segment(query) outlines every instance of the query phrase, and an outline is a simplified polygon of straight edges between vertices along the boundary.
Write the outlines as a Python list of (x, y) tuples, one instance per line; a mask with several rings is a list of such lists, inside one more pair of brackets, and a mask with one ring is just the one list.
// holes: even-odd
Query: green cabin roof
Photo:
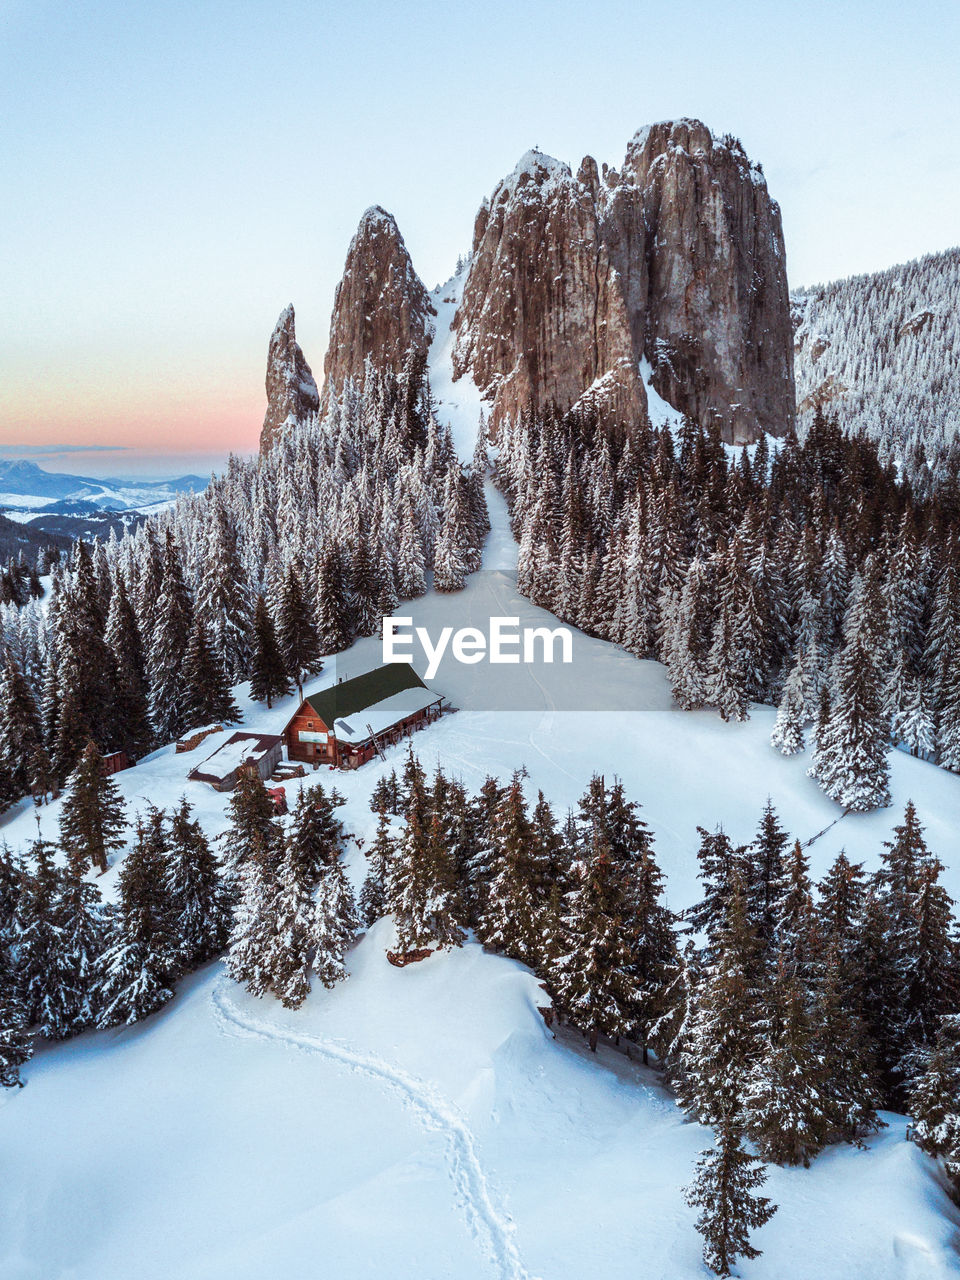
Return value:
[(349, 717), (406, 689), (427, 687), (410, 663), (390, 663), (358, 676), (304, 695), (304, 704), (309, 704), (316, 716), (333, 730), (335, 720)]

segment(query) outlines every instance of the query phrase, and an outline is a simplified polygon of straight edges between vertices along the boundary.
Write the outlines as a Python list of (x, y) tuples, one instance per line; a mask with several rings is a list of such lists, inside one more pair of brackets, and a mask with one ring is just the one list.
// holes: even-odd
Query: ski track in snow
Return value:
[(227, 995), (225, 980), (219, 980), (210, 994), (215, 1016), (224, 1034), (245, 1036), (288, 1045), (366, 1075), (400, 1096), (405, 1106), (412, 1110), (425, 1130), (444, 1134), (451, 1177), (471, 1233), (487, 1257), (498, 1280), (539, 1280), (525, 1269), (513, 1238), (515, 1229), (512, 1220), (495, 1206), (477, 1153), (476, 1139), (459, 1110), (430, 1084), (413, 1076), (386, 1059), (337, 1042), (285, 1029), (265, 1019), (254, 1017), (241, 1010)]

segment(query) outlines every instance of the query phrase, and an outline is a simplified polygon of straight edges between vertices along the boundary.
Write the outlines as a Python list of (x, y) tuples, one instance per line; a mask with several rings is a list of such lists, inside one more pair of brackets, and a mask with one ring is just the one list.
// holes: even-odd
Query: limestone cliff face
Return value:
[(267, 408), (260, 439), (261, 451), (266, 450), (284, 425), (297, 421), (318, 409), (319, 403), (318, 389), (311, 370), (295, 338), (295, 313), (292, 303), (281, 313), (269, 343), (265, 385), (267, 398)]
[(668, 402), (702, 422), (719, 421), (725, 439), (735, 444), (755, 440), (763, 430), (781, 436), (794, 428), (793, 340), (780, 208), (770, 197), (761, 170), (751, 162), (734, 138), (716, 139), (699, 120), (660, 123), (640, 131), (630, 143), (619, 182), (609, 174), (603, 221), (612, 259), (622, 275), (635, 350), (651, 361), (654, 387)]
[(527, 153), (482, 207), (476, 221), (471, 267), (454, 323), (457, 334), (453, 356), (455, 377), (468, 371), (493, 405), (492, 425), (526, 407), (538, 409), (552, 402), (568, 409), (592, 386), (599, 406), (627, 419), (644, 413), (646, 401), (633, 356), (623, 298), (602, 237), (591, 182), (596, 180), (596, 169), (575, 179), (567, 166), (535, 151)]
[(794, 429), (792, 336), (780, 215), (761, 174), (734, 139), (717, 140), (699, 121), (683, 120), (645, 128), (631, 140), (622, 171), (602, 168), (587, 156), (575, 177), (567, 166), (537, 152), (528, 153), (482, 207), (476, 223), (471, 267), (456, 321), (455, 374), (469, 372), (492, 404), (491, 425), (520, 408), (552, 402), (566, 409), (585, 396), (600, 408), (626, 420), (644, 411), (646, 398), (638, 370), (641, 359), (649, 363), (657, 392), (670, 404), (703, 422), (717, 422), (729, 443), (751, 442), (764, 430), (780, 436)]
[(337, 288), (331, 320), (329, 344), (324, 364), (324, 388), (341, 386), (345, 378), (361, 378), (368, 357), (375, 368), (400, 371), (411, 347), (425, 353), (431, 337), (430, 317), (435, 313), (426, 289), (415, 270), (395, 219), (378, 206), (365, 211), (348, 251), (343, 277)]
[[(752, 442), (764, 431), (783, 436), (795, 428), (793, 339), (780, 214), (760, 171), (733, 137), (717, 138), (699, 121), (683, 119), (651, 126), (634, 135), (619, 172), (586, 157), (577, 171), (537, 151), (528, 152), (482, 205), (476, 217), (471, 262), (454, 322), (453, 377), (471, 376), (490, 405), (490, 429), (520, 410), (587, 405), (628, 427), (647, 413), (646, 377), (662, 399), (703, 424), (716, 423), (728, 443)], [(392, 216), (376, 206), (366, 212), (351, 243), (335, 299), (324, 371), (324, 396), (350, 378), (361, 379), (368, 359), (375, 368), (400, 371), (411, 350), (423, 356), (432, 342), (434, 309)], [(296, 387), (308, 404), (313, 381), (294, 340), (291, 308), (288, 335), (279, 325), (273, 339), (265, 438), (297, 410)]]

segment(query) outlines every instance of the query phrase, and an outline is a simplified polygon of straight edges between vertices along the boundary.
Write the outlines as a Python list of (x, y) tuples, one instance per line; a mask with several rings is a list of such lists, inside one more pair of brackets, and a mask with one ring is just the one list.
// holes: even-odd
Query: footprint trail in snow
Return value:
[(309, 1034), (292, 1031), (241, 1010), (228, 996), (225, 982), (220, 981), (210, 994), (215, 1016), (224, 1033), (290, 1045), (367, 1076), (400, 1096), (403, 1103), (414, 1113), (424, 1129), (445, 1135), (450, 1175), (458, 1194), (458, 1202), (464, 1207), (470, 1231), (483, 1250), (499, 1280), (537, 1280), (522, 1264), (514, 1239), (514, 1224), (493, 1203), (471, 1130), (457, 1108), (428, 1083), (413, 1076), (381, 1057)]

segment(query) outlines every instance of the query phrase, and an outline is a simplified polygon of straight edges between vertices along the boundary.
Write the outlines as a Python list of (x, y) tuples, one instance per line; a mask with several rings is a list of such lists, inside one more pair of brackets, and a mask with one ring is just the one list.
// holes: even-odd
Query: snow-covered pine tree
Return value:
[(305, 597), (301, 577), (295, 565), (290, 562), (284, 575), (278, 628), (280, 644), (285, 659), (287, 672), (297, 687), (298, 693), (302, 698), (304, 677), (316, 669), (320, 653), (317, 631), (313, 614)]
[(726, 1119), (716, 1125), (715, 1147), (701, 1153), (697, 1164), (695, 1178), (685, 1192), (687, 1204), (702, 1211), (695, 1227), (704, 1238), (703, 1257), (706, 1266), (718, 1276), (730, 1276), (738, 1258), (755, 1259), (762, 1252), (750, 1243), (750, 1231), (762, 1227), (778, 1209), (767, 1197), (754, 1194), (766, 1181), (765, 1167), (744, 1149), (741, 1130), (733, 1121)]
[(848, 811), (863, 812), (889, 804), (888, 727), (883, 716), (877, 670), (858, 633), (838, 657), (834, 692), (829, 718), (822, 733), (818, 731), (817, 750), (809, 774), (815, 777), (826, 794)]
[(918, 1076), (911, 1093), (909, 1102), (913, 1139), (921, 1149), (939, 1160), (951, 1184), (955, 1199), (960, 1203), (960, 1015), (956, 1013), (944, 1018), (935, 1040), (925, 1057), (922, 1073)]
[(26, 1012), (9, 947), (4, 942), (0, 947), (0, 1088), (24, 1087), (19, 1072), (33, 1054), (33, 1047)]
[(564, 925), (570, 949), (556, 961), (549, 976), (551, 989), (556, 992), (558, 1004), (572, 1023), (589, 1038), (590, 1048), (595, 1052), (600, 1034), (615, 1037), (631, 1034), (636, 1024), (638, 1007), (642, 1001), (642, 988), (635, 969), (635, 955), (620, 923), (631, 916), (631, 906), (621, 865), (615, 860), (604, 822), (594, 817), (580, 834), (579, 847), (571, 871), (572, 888), (567, 895)]
[(760, 1057), (768, 1034), (767, 1016), (760, 990), (761, 971), (758, 939), (748, 915), (746, 889), (739, 874), (735, 874), (728, 892), (724, 923), (715, 936), (712, 950), (716, 958), (705, 966), (680, 1066), (680, 1096), (684, 1107), (702, 1123), (710, 1125), (740, 1122), (751, 1073)]
[(8, 648), (0, 677), (0, 759), (7, 769), (14, 793), (18, 796), (32, 790), (32, 766), (35, 753), (42, 748), (42, 727), (35, 699), (30, 687)]
[(779, 902), (783, 889), (784, 853), (790, 838), (782, 825), (768, 796), (754, 840), (744, 850), (742, 860), (746, 885), (749, 912), (763, 947), (768, 947), (774, 938), (779, 914)]
[(349, 647), (353, 639), (353, 622), (349, 608), (350, 600), (342, 557), (335, 542), (330, 542), (324, 550), (318, 563), (316, 606), (317, 643), (321, 653), (332, 654)]
[(320, 784), (308, 789), (301, 786), (294, 809), (287, 839), (289, 855), (294, 863), (303, 882), (311, 889), (317, 885), (326, 868), (338, 861), (345, 836), (343, 825), (336, 815), (336, 809), (345, 803), (344, 797), (333, 788), (329, 793)]
[(735, 580), (730, 571), (721, 575), (719, 587), (719, 607), (711, 645), (707, 659), (708, 685), (708, 703), (717, 708), (724, 721), (734, 720), (741, 721), (748, 718), (747, 679), (737, 634), (738, 622), (736, 613)]
[(168, 528), (165, 540), (162, 581), (159, 598), (156, 603), (156, 619), (150, 643), (148, 663), (152, 697), (152, 720), (161, 741), (174, 739), (191, 726), (186, 721), (182, 696), (184, 661), (193, 627), (193, 601), (185, 579), (181, 554), (172, 530)]
[(113, 658), (115, 673), (114, 703), (117, 747), (135, 760), (149, 750), (155, 734), (149, 716), (149, 688), (142, 636), (136, 615), (128, 595), (124, 574), (118, 571), (115, 579), (106, 627), (106, 640)]
[(60, 877), (55, 909), (58, 927), (56, 952), (48, 960), (60, 988), (61, 1025), (56, 1028), (56, 1038), (64, 1038), (95, 1025), (97, 1020), (97, 990), (100, 961), (106, 945), (106, 926), (99, 889), (77, 874), (75, 869), (68, 864)]
[(262, 997), (272, 984), (271, 951), (276, 934), (279, 848), (274, 856), (250, 856), (238, 863), (237, 882), (237, 900), (225, 963), (225, 970), (233, 980), (244, 985), (254, 996)]
[(78, 876), (82, 876), (89, 868), (96, 868), (102, 874), (107, 870), (109, 854), (123, 848), (126, 825), (125, 809), (116, 784), (104, 770), (102, 757), (94, 742), (89, 742), (69, 780), (60, 815), (60, 836), (68, 860)]
[(325, 868), (318, 888), (314, 909), (313, 930), (314, 954), (313, 967), (315, 975), (328, 989), (347, 976), (344, 960), (346, 951), (353, 942), (360, 927), (354, 895), (341, 862), (337, 859)]
[(540, 954), (540, 920), (543, 904), (534, 834), (523, 789), (523, 771), (516, 771), (494, 815), (492, 827), (492, 849), (483, 908), (476, 928), (483, 943), (535, 968)]
[(166, 865), (166, 892), (170, 906), (175, 954), (175, 970), (177, 974), (187, 973), (219, 955), (225, 947), (229, 936), (232, 914), (230, 889), (222, 878), (220, 865), (199, 823), (193, 816), (188, 801), (184, 797), (171, 815), (169, 850)]
[(747, 1080), (743, 1106), (744, 1127), (764, 1158), (779, 1164), (803, 1164), (805, 1168), (824, 1145), (830, 1134), (832, 1103), (821, 1054), (818, 1028), (809, 1013), (807, 989), (791, 965), (781, 959), (766, 995), (770, 1026)]
[(290, 692), (291, 684), (275, 628), (262, 593), (257, 598), (254, 612), (253, 629), (253, 652), (250, 674), (251, 697), (257, 701), (266, 701), (269, 710), (274, 699), (284, 697)]
[(714, 833), (698, 826), (700, 841), (697, 857), (699, 866), (698, 877), (702, 885), (703, 896), (699, 902), (684, 912), (684, 921), (693, 931), (705, 933), (708, 941), (708, 948), (712, 948), (716, 937), (725, 926), (729, 901), (736, 878), (744, 876), (744, 848), (734, 846), (725, 832), (719, 827)]
[(315, 941), (315, 906), (311, 892), (304, 881), (288, 847), (277, 871), (276, 887), (272, 897), (272, 928), (267, 953), (263, 961), (269, 980), (269, 988), (286, 1008), (298, 1008), (310, 992), (310, 960)]
[(367, 851), (368, 869), (362, 885), (359, 900), (359, 909), (363, 922), (369, 927), (388, 912), (388, 889), (396, 845), (391, 829), (390, 817), (386, 805), (382, 804), (378, 811), (377, 831), (373, 842)]
[(246, 573), (239, 553), (237, 533), (224, 501), (222, 480), (210, 485), (205, 534), (200, 555), (200, 570), (196, 594), (196, 616), (203, 629), (218, 675), (218, 686), (228, 688), (243, 678), (249, 665), (251, 614)]
[(804, 729), (806, 722), (806, 708), (803, 690), (804, 674), (799, 659), (792, 669), (784, 686), (778, 708), (777, 716), (771, 736), (771, 745), (785, 755), (793, 755), (803, 751), (805, 746)]
[(214, 654), (202, 618), (198, 615), (194, 621), (182, 668), (182, 687), (183, 707), (181, 713), (183, 721), (190, 729), (217, 722), (234, 723), (240, 719), (240, 713), (228, 684), (223, 659)]
[(138, 827), (137, 838), (121, 865), (118, 878), (120, 901), (108, 944), (99, 964), (100, 979), (97, 997), (99, 1027), (111, 1027), (138, 1022), (160, 1009), (173, 995), (171, 982), (175, 964), (176, 943), (166, 885), (166, 862), (168, 842), (163, 812), (153, 809)]
[(439, 816), (432, 809), (422, 770), (411, 752), (405, 772), (408, 789), (405, 830), (399, 844), (389, 885), (389, 904), (396, 923), (399, 950), (404, 953), (422, 949), (462, 945), (464, 934), (460, 924), (461, 914), (455, 865), (442, 840)]
[(677, 598), (664, 644), (664, 658), (669, 671), (674, 699), (682, 709), (689, 710), (704, 706), (710, 694), (707, 641), (710, 634), (712, 615), (711, 587), (708, 568), (703, 560), (695, 556), (688, 567), (681, 592)]
[(397, 560), (397, 589), (401, 599), (411, 599), (424, 595), (426, 588), (424, 550), (414, 517), (412, 508), (408, 501), (403, 509), (400, 525), (400, 537)]
[(40, 1035), (57, 1040), (67, 1034), (71, 1019), (70, 995), (62, 989), (59, 966), (51, 961), (63, 953), (63, 924), (58, 907), (61, 874), (54, 865), (54, 847), (40, 835), (39, 828), (28, 854), (28, 868), (23, 875), (12, 927), (12, 935), (16, 964), (16, 976), (27, 1026), (36, 1026)]
[(241, 770), (227, 807), (230, 824), (224, 837), (224, 862), (235, 871), (249, 862), (258, 862), (267, 867), (275, 868), (279, 861), (283, 831), (275, 816), (274, 805), (257, 771)]
[(823, 1072), (823, 1086), (827, 1100), (828, 1142), (839, 1141), (860, 1145), (865, 1136), (882, 1126), (876, 1111), (881, 1104), (872, 1049), (866, 1027), (860, 1015), (859, 974), (851, 960), (845, 959), (840, 942), (834, 936), (828, 943), (822, 957), (815, 992), (815, 1008), (813, 1019), (817, 1032), (817, 1045)]

